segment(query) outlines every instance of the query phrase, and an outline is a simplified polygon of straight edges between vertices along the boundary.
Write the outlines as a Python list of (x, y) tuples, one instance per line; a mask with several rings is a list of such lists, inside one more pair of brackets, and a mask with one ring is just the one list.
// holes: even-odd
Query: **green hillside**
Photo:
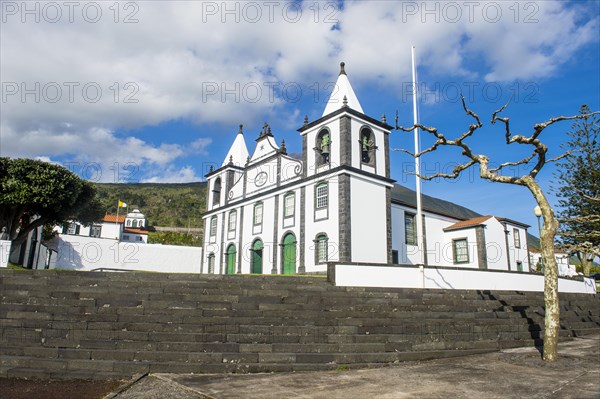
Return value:
[[(196, 182), (194, 183), (146, 183), (124, 184), (96, 184), (98, 195), (105, 208), (107, 213), (115, 214), (117, 210), (117, 204), (120, 199), (128, 205), (128, 211), (138, 208), (145, 214), (149, 226), (156, 226), (201, 228), (201, 214), (206, 208), (206, 182)], [(121, 208), (118, 212), (122, 213), (126, 210)]]

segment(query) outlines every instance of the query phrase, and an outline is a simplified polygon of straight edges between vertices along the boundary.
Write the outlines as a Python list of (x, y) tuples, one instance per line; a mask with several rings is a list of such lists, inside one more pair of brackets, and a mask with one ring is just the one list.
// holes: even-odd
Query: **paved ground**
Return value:
[(319, 372), (233, 375), (193, 375), (153, 374), (145, 377), (120, 392), (107, 397), (119, 399), (249, 398), (253, 399), (280, 398), (447, 398), (547, 398), (600, 399), (600, 336), (592, 336), (560, 344), (559, 349), (560, 359), (554, 363), (546, 363), (541, 360), (539, 352), (533, 348), (521, 348), (483, 355), (423, 362), (409, 362), (386, 368), (363, 370)]

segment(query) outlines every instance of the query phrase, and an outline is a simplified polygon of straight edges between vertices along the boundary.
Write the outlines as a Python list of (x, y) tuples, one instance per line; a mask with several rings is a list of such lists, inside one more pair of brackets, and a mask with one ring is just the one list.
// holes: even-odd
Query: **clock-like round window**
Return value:
[(258, 187), (260, 187), (264, 185), (267, 181), (267, 177), (268, 177), (267, 173), (263, 171), (263, 172), (258, 173), (255, 179), (255, 185)]

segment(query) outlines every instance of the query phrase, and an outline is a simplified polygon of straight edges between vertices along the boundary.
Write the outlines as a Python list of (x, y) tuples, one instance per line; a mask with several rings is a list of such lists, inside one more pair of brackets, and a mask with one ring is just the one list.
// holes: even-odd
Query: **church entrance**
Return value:
[(296, 241), (295, 237), (291, 232), (284, 237), (283, 242), (283, 268), (282, 273), (285, 275), (294, 275), (296, 272)]
[(254, 242), (251, 250), (252, 254), (251, 261), (251, 274), (262, 274), (263, 262), (263, 242), (259, 239)]
[(226, 273), (229, 274), (235, 274), (235, 264), (236, 252), (235, 245), (231, 244), (230, 244), (227, 249), (226, 255), (227, 263), (227, 269)]

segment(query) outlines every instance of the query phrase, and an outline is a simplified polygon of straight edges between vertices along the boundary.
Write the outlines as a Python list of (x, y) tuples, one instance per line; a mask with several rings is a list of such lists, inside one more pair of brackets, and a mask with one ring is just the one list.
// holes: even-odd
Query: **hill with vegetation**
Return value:
[[(127, 204), (127, 211), (131, 212), (134, 208), (138, 208), (146, 217), (149, 226), (162, 226), (188, 228), (202, 228), (201, 215), (206, 209), (206, 182), (195, 182), (193, 183), (146, 183), (124, 184), (100, 183), (96, 184), (98, 196), (106, 212), (112, 214), (117, 214), (117, 205), (119, 200)], [(118, 213), (123, 214), (126, 210), (121, 208)]]

